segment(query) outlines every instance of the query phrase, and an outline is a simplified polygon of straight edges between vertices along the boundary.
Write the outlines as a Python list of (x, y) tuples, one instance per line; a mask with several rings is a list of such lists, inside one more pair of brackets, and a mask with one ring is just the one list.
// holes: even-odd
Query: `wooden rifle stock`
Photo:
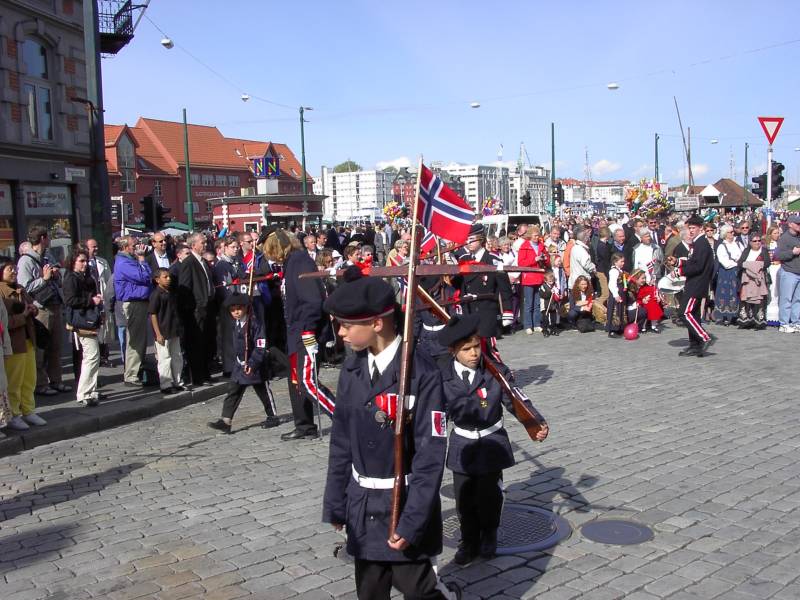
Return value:
[[(547, 424), (543, 416), (535, 409), (527, 398), (518, 387), (513, 387), (498, 368), (485, 352), (482, 358), (486, 368), (497, 381), (512, 400), (515, 416), (525, 428), (532, 441), (539, 441), (536, 436)], [(445, 324), (450, 320), (450, 315), (422, 288), (418, 288), (416, 293), (430, 308), (431, 312)]]

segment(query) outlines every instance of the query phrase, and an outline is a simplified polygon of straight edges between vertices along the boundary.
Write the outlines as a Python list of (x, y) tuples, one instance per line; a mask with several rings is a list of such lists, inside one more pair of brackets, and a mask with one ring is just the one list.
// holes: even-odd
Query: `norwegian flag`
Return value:
[(425, 234), (420, 244), (420, 253), (424, 255), (430, 253), (434, 251), (438, 244), (438, 239), (430, 230), (426, 230)]
[(452, 190), (445, 185), (438, 176), (422, 165), (420, 176), (420, 186), (418, 211), (420, 222), (432, 233), (458, 244), (466, 242), (473, 221), (474, 213), (470, 206)]

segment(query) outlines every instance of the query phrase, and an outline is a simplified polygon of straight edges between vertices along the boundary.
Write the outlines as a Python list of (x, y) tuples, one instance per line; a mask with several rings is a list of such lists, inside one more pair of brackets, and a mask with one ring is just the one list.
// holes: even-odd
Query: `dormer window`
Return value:
[(126, 136), (122, 136), (117, 145), (117, 162), (121, 177), (120, 186), (121, 193), (134, 193), (136, 190), (135, 165), (136, 164), (134, 146), (131, 140)]

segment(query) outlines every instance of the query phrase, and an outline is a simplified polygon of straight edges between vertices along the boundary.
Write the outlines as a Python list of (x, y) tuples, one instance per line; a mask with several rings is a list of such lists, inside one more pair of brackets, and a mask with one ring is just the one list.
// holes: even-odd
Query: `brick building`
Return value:
[[(188, 223), (188, 211), (185, 178), (184, 132), (182, 123), (140, 117), (135, 126), (119, 125), (105, 125), (105, 145), (109, 176), (109, 185), (112, 201), (123, 205), (125, 224), (138, 223), (143, 220), (141, 198), (151, 195), (170, 211), (168, 219)], [(280, 175), (271, 181), (271, 192), (284, 195), (300, 195), (302, 190), (301, 165), (290, 149), (284, 144), (225, 137), (216, 127), (188, 124), (190, 175), (195, 228), (211, 227), (213, 219), (213, 199), (223, 197), (255, 196), (257, 184), (252, 168), (254, 158), (273, 157), (278, 159)], [(114, 231), (120, 230), (121, 222), (113, 220)], [(313, 180), (308, 176), (308, 189), (313, 185)]]
[(44, 225), (49, 231), (53, 258), (61, 261), (73, 241), (91, 234), (91, 207), (89, 181), (91, 163), (89, 122), (84, 103), (72, 99), (87, 96), (87, 78), (82, 4), (71, 0), (32, 3), (15, 0), (3, 3), (0, 12), (0, 254), (12, 255), (32, 225)]

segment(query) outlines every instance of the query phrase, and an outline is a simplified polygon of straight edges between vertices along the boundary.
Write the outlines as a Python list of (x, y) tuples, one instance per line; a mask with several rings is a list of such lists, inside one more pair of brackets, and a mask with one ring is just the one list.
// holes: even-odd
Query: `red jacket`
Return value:
[[(550, 266), (550, 261), (549, 256), (541, 240), (534, 245), (530, 240), (526, 240), (521, 246), (518, 252), (517, 263), (520, 266), (528, 266), (537, 267), (545, 269)], [(541, 285), (544, 280), (544, 274), (536, 272), (523, 272), (521, 275), (521, 282), (523, 286), (530, 286)], [(536, 258), (541, 256), (542, 260)]]

